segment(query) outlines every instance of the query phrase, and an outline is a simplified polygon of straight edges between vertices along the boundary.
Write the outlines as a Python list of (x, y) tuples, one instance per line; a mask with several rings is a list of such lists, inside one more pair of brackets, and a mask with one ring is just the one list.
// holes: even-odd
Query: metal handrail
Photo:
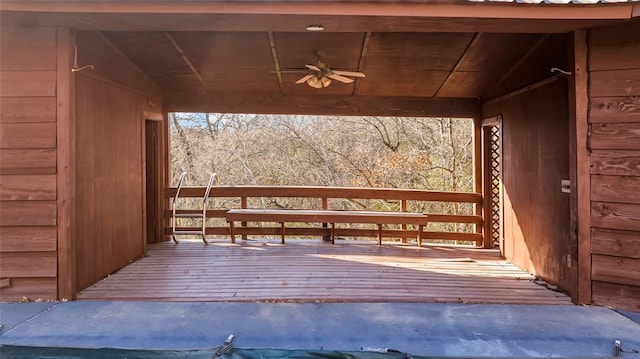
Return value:
[(213, 184), (217, 182), (217, 174), (214, 172), (212, 172), (209, 179), (203, 198), (203, 202), (206, 202), (209, 196)]
[[(209, 179), (203, 198), (202, 207), (202, 234), (203, 240), (206, 244), (207, 242), (205, 237), (206, 223), (206, 214), (207, 208), (206, 204), (212, 187), (215, 182), (217, 182), (217, 174), (214, 172), (212, 172)], [(174, 215), (175, 217), (175, 212)]]
[(185, 178), (187, 174), (186, 170), (185, 172), (182, 172), (179, 178), (177, 187), (176, 192), (172, 200), (172, 240), (177, 244), (177, 240), (175, 236), (176, 228), (176, 224), (177, 220), (176, 219), (177, 201)]

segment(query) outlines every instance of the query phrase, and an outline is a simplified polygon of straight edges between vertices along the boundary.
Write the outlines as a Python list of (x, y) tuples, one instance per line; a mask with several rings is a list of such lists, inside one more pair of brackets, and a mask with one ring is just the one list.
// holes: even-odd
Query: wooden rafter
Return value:
[(270, 44), (271, 52), (274, 63), (275, 71), (275, 73), (277, 77), (279, 89), (279, 90), (282, 95), (283, 85), (283, 81), (282, 77), (280, 64), (273, 32), (269, 31), (268, 36)]
[(194, 75), (199, 81), (205, 90), (208, 90), (205, 80), (199, 72), (192, 63), (181, 47), (177, 42), (173, 36), (168, 32), (164, 32), (165, 35), (175, 49), (182, 58), (185, 63), (189, 68)]
[(482, 36), (482, 33), (476, 33), (462, 54), (459, 58), (455, 66), (449, 73), (446, 79), (442, 83), (436, 92), (435, 91), (434, 97), (437, 97), (443, 87), (445, 87), (450, 79), (452, 78), (453, 74), (457, 72), (459, 68), (466, 58), (471, 50), (477, 45)]
[[(371, 32), (367, 32), (364, 39), (361, 52), (357, 70), (359, 72), (363, 72), (364, 61), (368, 51), (368, 48), (371, 36)], [(355, 77), (354, 85), (352, 93), (352, 96), (356, 96), (359, 83), (359, 79)]]
[(545, 34), (528, 50), (526, 54), (525, 54), (517, 61), (508, 70), (504, 72), (502, 76), (491, 89), (484, 96), (493, 94), (495, 90), (499, 88), (499, 87), (506, 79), (510, 77), (513, 72), (533, 54), (545, 41), (549, 38), (550, 34)]
[(556, 81), (563, 78), (566, 78), (566, 75), (562, 74), (557, 74), (548, 78), (518, 89), (494, 98), (488, 99), (483, 102), (483, 105), (494, 103), (500, 101), (522, 94)]

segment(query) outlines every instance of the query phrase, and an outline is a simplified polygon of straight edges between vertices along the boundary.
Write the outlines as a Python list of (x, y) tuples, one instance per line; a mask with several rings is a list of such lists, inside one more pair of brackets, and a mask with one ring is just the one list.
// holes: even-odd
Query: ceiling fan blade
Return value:
[(351, 83), (355, 80), (336, 74), (337, 73), (331, 73), (326, 76), (334, 80), (344, 83)]
[(268, 72), (270, 73), (309, 73), (309, 70), (307, 69), (282, 69), (280, 70), (274, 70)]
[(365, 77), (365, 74), (361, 72), (344, 71), (336, 70), (331, 71), (335, 74), (345, 76), (359, 77), (361, 78)]
[(316, 75), (310, 74), (301, 78), (294, 83), (298, 84), (305, 83), (306, 81), (315, 76)]
[(314, 65), (307, 64), (305, 65), (308, 69), (312, 69), (311, 70), (320, 72), (321, 70), (320, 68)]

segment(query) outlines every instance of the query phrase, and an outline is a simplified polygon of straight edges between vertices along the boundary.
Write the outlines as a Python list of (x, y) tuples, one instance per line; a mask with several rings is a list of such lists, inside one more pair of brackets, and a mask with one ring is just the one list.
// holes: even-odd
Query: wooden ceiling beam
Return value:
[(188, 57), (184, 52), (173, 36), (168, 32), (164, 32), (165, 35), (175, 49), (182, 58), (185, 63), (193, 74), (198, 80), (201, 84), (206, 91), (207, 89), (207, 84), (202, 76), (192, 63)]
[(449, 80), (451, 79), (453, 74), (456, 73), (472, 49), (476, 47), (483, 33), (476, 33), (462, 54), (459, 58), (456, 64), (447, 77), (442, 83), (436, 92), (435, 91), (434, 97), (437, 97), (442, 88), (446, 86)]
[(510, 92), (497, 97), (491, 98), (483, 101), (482, 104), (483, 106), (486, 105), (505, 100), (512, 97), (525, 93), (544, 86), (548, 84), (567, 77), (567, 75), (563, 74), (557, 74), (545, 79)]
[[(364, 62), (368, 49), (371, 36), (371, 32), (367, 32), (363, 41), (363, 43), (359, 61), (357, 69), (358, 72), (363, 72)], [(355, 96), (357, 93), (359, 82), (359, 78), (355, 78), (354, 81), (354, 85), (352, 93), (352, 96)]]
[(272, 57), (274, 62), (275, 72), (277, 77), (280, 94), (284, 93), (283, 92), (283, 82), (279, 58), (273, 32), (269, 31), (268, 35)]
[(165, 96), (163, 107), (170, 112), (252, 113), (273, 114), (293, 114), (359, 116), (435, 117), (471, 118), (479, 112), (479, 103), (473, 99), (403, 97), (334, 96), (330, 95), (304, 96), (280, 96), (253, 94), (215, 94), (199, 96), (177, 94)]
[(308, 2), (276, 1), (156, 1), (143, 0), (115, 1), (40, 0), (3, 0), (0, 4), (0, 10), (15, 11), (56, 12), (79, 13), (83, 12), (113, 14), (127, 13), (182, 14), (188, 13), (203, 14), (277, 14), (296, 15), (300, 14), (341, 16), (348, 15), (379, 16), (406, 16), (460, 18), (523, 19), (629, 19), (632, 15), (635, 3), (628, 3), (563, 6), (544, 6), (523, 4), (461, 3), (450, 3), (399, 1), (390, 0), (386, 1), (365, 2), (335, 1), (329, 6), (323, 1)]
[(458, 17), (454, 18), (409, 16), (405, 17), (393, 16), (336, 16), (326, 15), (232, 14), (182, 13), (178, 14), (144, 13), (125, 13), (121, 14), (85, 12), (79, 13), (0, 11), (0, 21), (3, 25), (24, 26), (61, 26), (90, 31), (204, 31), (304, 32), (308, 24), (322, 24), (327, 32), (436, 32), (539, 33), (542, 29), (549, 33), (565, 33), (579, 29), (613, 25), (624, 21), (612, 19), (574, 19), (559, 21), (552, 19), (501, 19)]

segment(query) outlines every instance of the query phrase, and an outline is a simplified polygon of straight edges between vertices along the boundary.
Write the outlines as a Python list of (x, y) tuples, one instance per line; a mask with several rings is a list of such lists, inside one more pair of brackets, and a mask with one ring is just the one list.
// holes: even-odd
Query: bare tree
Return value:
[[(473, 161), (472, 140), (472, 121), (468, 119), (427, 118), (287, 116), (236, 114), (191, 114), (173, 113), (171, 117), (171, 156), (173, 172), (189, 171), (195, 184), (204, 184), (211, 170), (217, 172), (221, 184), (310, 185), (365, 187), (412, 188), (445, 191), (473, 192), (472, 165)], [(471, 214), (474, 206), (446, 203), (410, 204), (410, 211)], [(386, 201), (344, 201), (338, 205), (347, 208), (363, 208), (393, 209), (399, 204)], [(264, 199), (260, 205), (279, 207), (303, 207), (311, 204), (298, 202), (294, 199)], [(444, 230), (454, 230), (453, 225), (442, 224)], [(459, 229), (464, 230), (470, 226), (460, 225)], [(225, 206), (222, 202), (214, 205)]]

